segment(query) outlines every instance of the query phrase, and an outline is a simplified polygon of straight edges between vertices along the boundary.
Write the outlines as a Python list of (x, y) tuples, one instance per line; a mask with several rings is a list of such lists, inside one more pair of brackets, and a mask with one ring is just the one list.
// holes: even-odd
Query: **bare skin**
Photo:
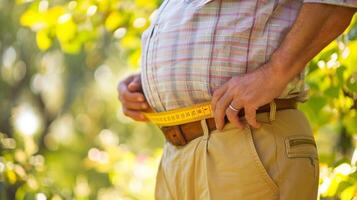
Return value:
[(212, 106), (216, 123), (218, 129), (222, 130), (224, 126), (224, 117), (227, 116), (228, 120), (238, 128), (243, 128), (243, 124), (239, 118), (236, 112), (228, 108), (230, 104), (238, 109), (244, 109), (245, 113), (245, 118), (249, 125), (254, 128), (258, 128), (262, 125), (256, 121), (256, 111), (259, 107), (269, 103), (281, 94), (288, 83), (298, 74), (303, 70), (307, 63), (327, 45), (339, 35), (347, 28), (356, 9), (330, 5), (312, 3), (303, 5), (295, 22), (287, 35), (278, 49), (274, 52), (270, 61), (250, 73), (234, 77), (214, 92), (212, 102)]
[[(319, 4), (304, 4), (301, 9), (297, 18), (291, 29), (280, 46), (274, 53), (271, 60), (254, 71), (240, 76), (233, 77), (214, 92), (212, 100), (212, 106), (216, 123), (218, 129), (222, 130), (224, 126), (224, 117), (227, 116), (228, 120), (238, 128), (243, 128), (243, 124), (235, 112), (227, 107), (231, 104), (238, 109), (244, 109), (245, 113), (245, 118), (250, 126), (258, 128), (262, 125), (256, 121), (256, 111), (259, 107), (268, 103), (280, 95), (290, 80), (302, 71), (306, 64), (328, 44), (346, 29), (356, 9), (331, 5)], [(141, 112), (150, 110), (149, 106), (143, 94), (141, 85), (140, 74), (134, 74), (121, 81), (118, 85), (119, 100), (122, 102), (124, 115), (138, 121), (147, 121)]]
[(123, 112), (126, 116), (131, 118), (137, 121), (141, 121), (144, 122), (148, 121), (142, 113), (143, 112), (147, 112), (151, 111), (150, 107), (147, 102), (143, 93), (142, 88), (140, 74), (133, 74), (120, 82), (118, 85), (117, 89), (118, 93), (118, 98), (121, 102), (123, 107)]

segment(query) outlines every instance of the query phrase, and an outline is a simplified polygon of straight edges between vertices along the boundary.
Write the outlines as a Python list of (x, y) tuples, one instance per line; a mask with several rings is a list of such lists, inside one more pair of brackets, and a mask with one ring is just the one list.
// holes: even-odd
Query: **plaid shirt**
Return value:
[[(304, 2), (326, 3), (344, 6), (357, 7), (357, 0), (165, 0), (158, 10), (157, 14), (150, 27), (142, 35), (142, 83), (144, 93), (150, 105), (157, 111), (162, 111), (174, 109), (210, 100), (214, 90), (226, 82), (232, 77), (251, 71), (267, 62), (272, 54), (280, 44), (294, 22), (301, 7)], [(288, 98), (297, 97), (301, 99), (305, 96), (303, 77), (302, 73), (290, 82), (279, 98)]]

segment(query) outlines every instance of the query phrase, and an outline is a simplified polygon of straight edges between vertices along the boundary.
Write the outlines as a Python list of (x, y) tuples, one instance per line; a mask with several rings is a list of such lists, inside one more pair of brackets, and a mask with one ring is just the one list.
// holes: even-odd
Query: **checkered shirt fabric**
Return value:
[[(174, 109), (210, 100), (214, 90), (234, 76), (247, 73), (261, 66), (269, 60), (272, 54), (278, 47), (294, 22), (303, 3), (322, 3), (353, 7), (357, 7), (357, 0), (165, 0), (157, 11), (151, 25), (142, 35), (142, 46), (141, 71), (143, 90), (150, 105), (157, 111), (162, 111)], [(305, 95), (304, 78), (303, 72), (289, 83), (279, 98), (293, 98), (304, 99)]]

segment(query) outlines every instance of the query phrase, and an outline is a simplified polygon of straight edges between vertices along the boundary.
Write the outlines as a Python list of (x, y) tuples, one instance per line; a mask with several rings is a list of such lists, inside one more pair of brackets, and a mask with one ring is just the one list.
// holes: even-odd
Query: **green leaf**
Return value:
[(347, 68), (343, 65), (339, 67), (336, 69), (336, 74), (338, 82), (340, 86), (343, 85), (344, 81), (344, 73), (346, 69)]
[(336, 86), (332, 86), (330, 87), (325, 90), (325, 95), (328, 97), (333, 98), (337, 98), (339, 96), (340, 88), (341, 87)]
[(357, 79), (356, 81), (357, 73), (356, 76), (353, 76), (349, 77), (346, 83), (348, 89), (353, 92), (356, 93), (357, 93)]
[(319, 113), (323, 107), (327, 104), (327, 101), (325, 97), (317, 96), (314, 96), (310, 97), (308, 101), (307, 102), (307, 103), (309, 106), (310, 107), (317, 113)]
[(351, 112), (350, 112), (345, 116), (344, 117), (343, 122), (347, 129), (347, 132), (353, 134), (357, 134), (357, 111), (355, 110), (351, 110)]

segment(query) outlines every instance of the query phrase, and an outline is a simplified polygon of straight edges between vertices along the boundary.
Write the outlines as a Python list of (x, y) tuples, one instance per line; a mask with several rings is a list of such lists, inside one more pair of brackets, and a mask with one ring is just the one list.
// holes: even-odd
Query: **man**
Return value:
[(357, 0), (180, 0), (166, 0), (161, 6), (152, 25), (143, 35), (142, 74), (132, 75), (120, 83), (118, 88), (125, 115), (139, 121), (148, 121), (143, 113), (152, 109), (158, 113), (193, 106), (202, 102), (211, 101), (214, 119), (200, 119), (200, 121), (162, 128), (167, 140), (158, 172), (155, 195), (156, 199), (220, 199), (269, 200), (273, 199), (290, 200), (316, 200), (319, 174), (318, 158), (315, 141), (307, 121), (302, 113), (295, 109), (295, 101), (303, 101), (305, 97), (302, 71), (308, 62), (322, 49), (345, 30), (349, 24), (357, 6)]

